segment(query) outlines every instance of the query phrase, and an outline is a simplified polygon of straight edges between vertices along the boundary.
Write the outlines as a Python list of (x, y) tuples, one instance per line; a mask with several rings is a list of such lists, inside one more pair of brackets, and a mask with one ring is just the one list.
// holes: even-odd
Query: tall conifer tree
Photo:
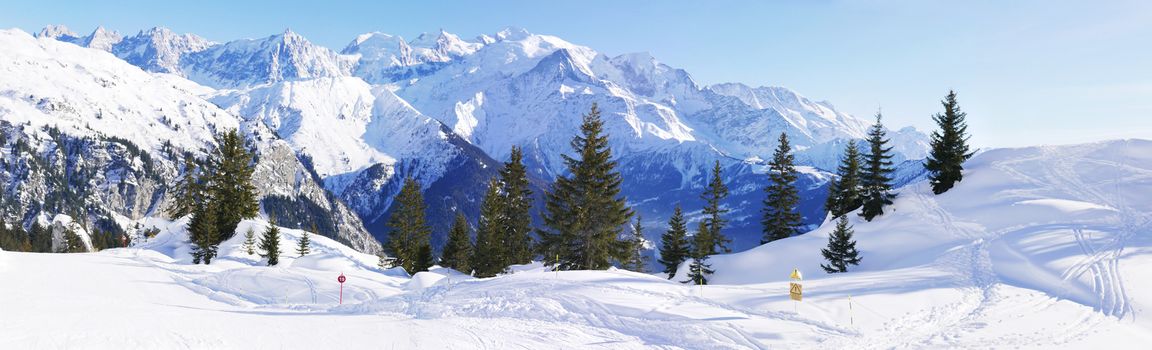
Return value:
[(728, 221), (721, 216), (729, 210), (722, 207), (721, 201), (729, 194), (728, 189), (724, 183), (721, 173), (720, 163), (717, 159), (714, 164), (710, 181), (705, 190), (700, 197), (706, 202), (702, 212), (705, 216), (704, 221), (707, 228), (707, 234), (714, 242), (713, 247), (709, 250), (709, 255), (722, 251), (727, 253), (732, 251), (729, 246), (731, 239), (725, 236), (722, 232), (723, 228)]
[(837, 170), (838, 178), (832, 180), (829, 189), (829, 195), (825, 204), (825, 209), (834, 217), (838, 217), (853, 211), (861, 206), (862, 200), (860, 190), (860, 162), (861, 158), (855, 140), (850, 140), (847, 144), (839, 166)]
[(891, 204), (896, 195), (891, 192), (893, 179), (890, 175), (894, 172), (891, 152), (893, 147), (884, 147), (889, 141), (886, 137), (886, 132), (881, 121), (882, 115), (878, 112), (876, 116), (876, 123), (870, 128), (868, 136), (869, 152), (866, 156), (866, 161), (861, 172), (861, 186), (862, 208), (860, 216), (870, 222), (874, 217), (884, 214), (883, 207)]
[(218, 237), (214, 245), (230, 238), (234, 235), (238, 223), (243, 219), (255, 217), (259, 210), (255, 186), (250, 182), (254, 171), (253, 163), (254, 157), (245, 144), (244, 139), (235, 128), (217, 135), (217, 148), (209, 158), (209, 182), (216, 211)]
[(510, 159), (504, 166), (500, 173), (502, 189), (501, 193), (504, 197), (502, 204), (503, 209), (502, 218), (503, 229), (501, 231), (506, 246), (504, 261), (505, 265), (530, 263), (533, 257), (531, 231), (531, 209), (533, 202), (526, 169), (522, 160), (522, 152), (519, 146), (512, 146)]
[[(422, 269), (417, 269), (417, 265), (422, 263), (423, 254), (420, 250), (423, 246), (430, 245), (430, 236), (431, 230), (426, 221), (426, 206), (418, 183), (411, 177), (406, 177), (400, 192), (396, 197), (393, 204), (394, 209), (387, 223), (390, 229), (387, 246), (396, 259), (394, 265), (404, 267), (405, 271), (414, 274)], [(432, 255), (429, 250), (428, 255)], [(428, 266), (423, 266), (425, 270)]]
[(941, 194), (952, 188), (956, 182), (963, 181), (963, 163), (969, 159), (974, 153), (969, 152), (966, 118), (966, 114), (960, 110), (954, 90), (950, 92), (942, 103), (945, 110), (944, 114), (937, 114), (932, 117), (939, 128), (931, 136), (931, 153), (925, 163), (925, 168), (929, 173), (929, 179), (935, 194)]
[(481, 203), (480, 214), (477, 226), (476, 247), (472, 265), (477, 277), (491, 277), (503, 272), (506, 267), (502, 258), (507, 255), (500, 230), (504, 227), (503, 220), (503, 198), (500, 194), (500, 186), (494, 177), (489, 181), (487, 189)]
[(632, 212), (620, 195), (621, 175), (616, 169), (607, 135), (603, 134), (603, 124), (598, 107), (594, 104), (588, 114), (584, 115), (580, 134), (572, 140), (571, 145), (579, 158), (563, 155), (569, 175), (560, 177), (553, 183), (552, 188), (546, 196), (546, 211), (543, 216), (545, 227), (540, 233), (543, 240), (545, 256), (558, 255), (560, 269), (606, 269), (613, 260), (622, 261), (627, 255), (629, 244), (620, 238), (623, 227), (629, 222)]
[(660, 259), (657, 261), (664, 266), (663, 272), (667, 274), (670, 280), (676, 273), (678, 268), (691, 254), (691, 247), (687, 238), (686, 223), (680, 206), (678, 203), (675, 208), (672, 216), (669, 220), (669, 228), (661, 237)]
[(794, 157), (786, 134), (781, 133), (778, 146), (769, 165), (769, 175), (770, 183), (765, 190), (767, 194), (764, 204), (762, 224), (764, 229), (761, 244), (789, 237), (799, 233), (802, 217), (796, 210), (799, 200), (798, 189), (793, 185), (798, 176), (794, 163)]

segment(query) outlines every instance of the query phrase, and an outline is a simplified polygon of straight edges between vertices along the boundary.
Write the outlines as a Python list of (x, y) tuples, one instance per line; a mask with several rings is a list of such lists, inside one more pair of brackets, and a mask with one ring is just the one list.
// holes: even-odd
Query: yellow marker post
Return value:
[(802, 275), (798, 269), (794, 269), (790, 275), (790, 278), (794, 281), (790, 283), (790, 299), (797, 302), (794, 306), (794, 312), (798, 313), (798, 303), (802, 301), (802, 284), (799, 282), (802, 281)]

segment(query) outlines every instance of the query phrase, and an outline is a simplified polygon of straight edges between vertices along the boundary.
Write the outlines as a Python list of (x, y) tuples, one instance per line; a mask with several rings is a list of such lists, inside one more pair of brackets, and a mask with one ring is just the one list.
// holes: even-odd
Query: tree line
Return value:
[[(536, 256), (556, 270), (604, 269), (614, 265), (642, 272), (645, 265), (643, 229), (639, 217), (620, 194), (622, 180), (612, 156), (598, 106), (594, 105), (583, 117), (579, 133), (570, 142), (574, 155), (562, 155), (568, 174), (557, 178), (544, 195), (543, 227), (531, 228), (531, 194), (520, 148), (514, 146), (502, 171), (488, 182), (479, 217), (474, 224), (458, 213), (451, 228), (438, 264), (480, 277), (489, 277), (505, 272), (510, 265), (530, 263)], [(893, 203), (893, 157), (880, 112), (869, 129), (863, 153), (857, 141), (847, 142), (835, 177), (830, 183), (825, 209), (836, 224), (826, 248), (820, 252), (829, 263), (823, 266), (828, 273), (843, 272), (861, 261), (847, 215), (854, 214), (869, 222), (885, 213), (885, 208)], [(677, 204), (659, 243), (659, 263), (670, 279), (677, 275), (678, 269), (687, 261), (687, 283), (706, 284), (714, 271), (708, 261), (711, 255), (731, 252), (731, 240), (723, 232), (728, 210), (721, 203), (728, 194), (719, 162), (715, 162), (701, 197), (704, 203), (696, 230), (689, 234), (683, 208)], [(393, 257), (382, 257), (381, 266), (400, 266), (410, 272), (424, 271), (435, 263), (419, 183), (408, 177), (396, 199), (396, 207), (388, 222), (392, 230), (386, 246)], [(800, 199), (795, 183), (799, 175), (791, 144), (783, 132), (770, 162), (761, 219), (763, 244), (801, 234), (803, 218), (797, 209)], [(935, 192), (941, 194), (961, 179), (962, 162), (969, 158), (964, 112), (960, 112), (954, 91), (943, 102), (945, 113), (932, 116), (941, 129), (932, 134), (932, 156), (924, 163)], [(534, 231), (540, 240), (531, 238)]]

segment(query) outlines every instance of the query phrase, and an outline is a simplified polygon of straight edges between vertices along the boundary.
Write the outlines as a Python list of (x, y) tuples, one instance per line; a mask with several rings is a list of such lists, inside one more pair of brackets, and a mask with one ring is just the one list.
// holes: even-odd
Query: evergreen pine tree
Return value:
[(951, 91), (942, 103), (946, 113), (933, 115), (933, 119), (940, 129), (933, 132), (931, 136), (931, 149), (930, 154), (924, 165), (929, 174), (929, 179), (935, 194), (941, 194), (952, 188), (956, 182), (962, 181), (963, 164), (974, 154), (969, 152), (966, 118), (966, 113), (960, 111), (955, 92)]
[(799, 199), (798, 192), (794, 185), (797, 178), (797, 172), (794, 165), (794, 158), (786, 134), (781, 133), (778, 146), (769, 165), (769, 175), (770, 183), (765, 189), (767, 195), (764, 204), (762, 224), (764, 228), (761, 244), (789, 237), (799, 232), (802, 218), (796, 210)]
[(390, 229), (387, 246), (395, 257), (395, 265), (404, 267), (405, 271), (412, 273), (419, 271), (416, 265), (420, 263), (421, 254), (420, 250), (422, 246), (429, 245), (431, 229), (426, 222), (426, 206), (418, 184), (415, 179), (407, 176), (399, 193), (394, 200), (394, 209), (387, 223)]
[(310, 240), (308, 231), (303, 231), (299, 240), (296, 251), (300, 257), (302, 257), (310, 253)]
[(620, 239), (622, 229), (629, 222), (632, 212), (620, 195), (621, 175), (615, 168), (617, 164), (613, 159), (607, 136), (603, 132), (603, 125), (598, 107), (594, 104), (588, 114), (584, 115), (580, 135), (573, 138), (571, 145), (579, 158), (563, 156), (569, 175), (557, 178), (546, 196), (545, 211), (543, 218), (545, 228), (540, 231), (545, 256), (558, 256), (559, 269), (606, 269), (613, 260), (621, 261), (628, 256), (628, 241)]
[(277, 266), (280, 252), (280, 232), (275, 220), (270, 220), (268, 228), (263, 233), (260, 244), (260, 249), (266, 253), (261, 255), (268, 259), (267, 266)]
[(862, 208), (860, 216), (870, 222), (874, 217), (884, 214), (883, 207), (891, 204), (896, 195), (891, 193), (892, 183), (891, 175), (894, 171), (891, 152), (893, 147), (884, 147), (889, 141), (886, 137), (886, 132), (881, 121), (882, 115), (878, 112), (876, 116), (876, 123), (870, 128), (868, 136), (869, 152), (866, 156), (866, 161), (861, 172), (861, 186)]
[(503, 272), (506, 266), (502, 257), (507, 256), (500, 231), (504, 227), (503, 220), (503, 198), (499, 193), (500, 185), (494, 178), (489, 181), (484, 198), (482, 199), (476, 237), (476, 249), (473, 258), (472, 266), (477, 277), (491, 277)]
[(471, 262), (472, 258), (473, 246), (471, 240), (467, 221), (463, 214), (457, 213), (453, 224), (449, 232), (447, 241), (442, 256), (441, 265), (467, 274), (472, 271), (472, 267)]
[(684, 262), (691, 254), (689, 242), (687, 239), (686, 225), (680, 205), (677, 204), (669, 221), (669, 228), (661, 237), (661, 245), (659, 262), (664, 266), (663, 272), (668, 274), (669, 280), (675, 275), (680, 264)]
[(705, 206), (702, 213), (705, 215), (704, 221), (708, 229), (708, 236), (714, 240), (713, 248), (710, 249), (709, 255), (722, 251), (727, 253), (732, 252), (729, 246), (731, 239), (726, 237), (721, 231), (728, 221), (720, 216), (730, 210), (722, 208), (721, 202), (729, 193), (728, 189), (724, 183), (721, 174), (720, 162), (717, 160), (714, 165), (710, 182), (700, 197), (705, 201)]
[(629, 256), (623, 263), (623, 267), (628, 270), (639, 272), (645, 272), (645, 268), (647, 260), (647, 256), (645, 256), (645, 252), (643, 232), (643, 227), (641, 221), (641, 217), (638, 213), (632, 226), (632, 235), (629, 241), (630, 245)]
[(250, 226), (245, 234), (245, 240), (243, 246), (244, 251), (249, 255), (256, 255), (255, 247), (256, 249), (256, 243), (254, 230)]
[(216, 139), (217, 147), (208, 160), (209, 189), (216, 211), (216, 231), (218, 235), (212, 243), (214, 247), (223, 241), (232, 237), (239, 222), (244, 219), (255, 217), (259, 210), (255, 186), (250, 182), (254, 171), (253, 163), (254, 157), (244, 143), (244, 139), (235, 128), (219, 134)]
[(821, 267), (828, 273), (840, 273), (847, 272), (847, 265), (858, 265), (861, 260), (858, 252), (855, 247), (856, 242), (852, 239), (853, 233), (853, 229), (849, 224), (846, 216), (840, 216), (837, 222), (836, 227), (830, 236), (827, 248), (821, 251), (823, 257), (830, 263), (827, 265), (821, 264)]
[(714, 239), (710, 238), (707, 234), (709, 230), (707, 224), (702, 220), (699, 225), (696, 236), (694, 237), (691, 257), (693, 259), (689, 266), (688, 280), (683, 282), (700, 285), (704, 285), (708, 283), (707, 276), (714, 272), (710, 267), (707, 261), (714, 246), (712, 246)]
[(850, 140), (847, 144), (837, 171), (838, 178), (831, 180), (829, 188), (829, 195), (825, 204), (825, 209), (834, 217), (838, 217), (853, 211), (861, 206), (862, 202), (860, 190), (860, 155), (855, 140)]
[(503, 265), (531, 263), (533, 257), (531, 231), (531, 222), (532, 192), (530, 188), (526, 169), (522, 161), (522, 153), (521, 148), (513, 145), (509, 162), (505, 163), (503, 168), (499, 173), (502, 186), (501, 193), (504, 197), (502, 204), (503, 211), (501, 216), (503, 228), (500, 232), (505, 243)]

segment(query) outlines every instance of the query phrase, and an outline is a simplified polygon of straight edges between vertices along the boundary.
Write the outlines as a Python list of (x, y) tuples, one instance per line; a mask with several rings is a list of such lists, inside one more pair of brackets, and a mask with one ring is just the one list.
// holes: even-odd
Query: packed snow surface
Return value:
[[(603, 349), (892, 348), (1140, 348), (1152, 341), (1152, 321), (1145, 313), (1152, 304), (1152, 237), (1150, 230), (1152, 183), (1152, 142), (1133, 140), (1070, 146), (993, 150), (970, 160), (964, 181), (944, 195), (933, 196), (925, 182), (905, 186), (889, 212), (870, 223), (852, 218), (863, 261), (852, 273), (827, 275), (818, 268), (831, 225), (744, 252), (713, 257), (712, 285), (690, 286), (658, 276), (620, 270), (554, 272), (539, 264), (514, 267), (514, 273), (481, 280), (444, 268), (410, 276), (401, 270), (376, 268), (377, 259), (313, 234), (311, 254), (298, 258), (293, 250), (302, 231), (283, 229), (280, 265), (267, 268), (259, 255), (248, 255), (241, 247), (245, 230), (263, 231), (267, 224), (261, 220), (244, 221), (210, 266), (190, 264), (182, 221), (145, 220), (140, 224), (162, 229), (159, 235), (128, 248), (85, 254), (44, 254), (0, 252), (0, 311), (0, 343), (11, 348), (525, 348), (538, 349), (599, 348)], [(789, 300), (789, 273), (795, 268), (804, 273), (803, 302)], [(340, 273), (348, 277), (340, 306)]]

